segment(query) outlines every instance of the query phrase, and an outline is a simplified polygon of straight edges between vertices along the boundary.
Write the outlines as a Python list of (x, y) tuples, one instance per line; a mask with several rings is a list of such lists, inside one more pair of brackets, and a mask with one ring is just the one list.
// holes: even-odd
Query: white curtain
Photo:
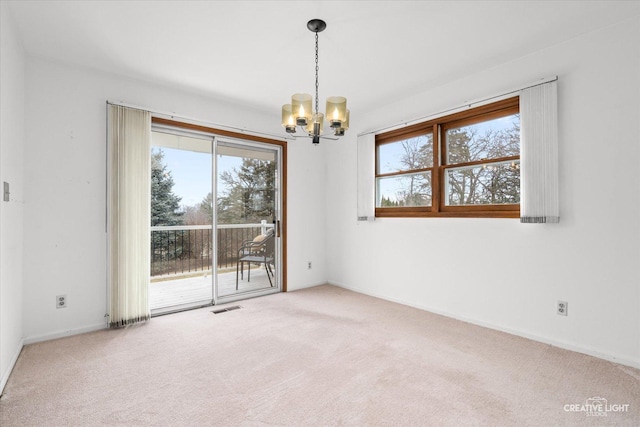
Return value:
[(546, 83), (522, 90), (520, 94), (521, 146), (521, 223), (559, 223), (558, 173), (557, 88), (557, 81)]
[(109, 105), (108, 124), (108, 204), (109, 306), (109, 326), (116, 328), (148, 320), (150, 316), (148, 293), (150, 270), (150, 158), (151, 118), (150, 112), (118, 106)]
[(375, 134), (366, 134), (358, 136), (357, 145), (357, 221), (373, 221), (375, 218)]

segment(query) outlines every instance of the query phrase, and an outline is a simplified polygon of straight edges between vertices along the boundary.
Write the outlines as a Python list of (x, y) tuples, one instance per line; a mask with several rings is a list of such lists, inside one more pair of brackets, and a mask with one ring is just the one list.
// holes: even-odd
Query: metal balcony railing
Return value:
[[(180, 226), (157, 226), (151, 227), (151, 278), (166, 275), (186, 274), (194, 272), (212, 270), (213, 244), (212, 225), (184, 225)], [(218, 225), (216, 229), (217, 258), (216, 263), (217, 269), (235, 268), (237, 259), (237, 252), (243, 241), (252, 239), (259, 234), (265, 234), (267, 228), (272, 228), (273, 224), (268, 224), (264, 221), (260, 224), (230, 224)]]

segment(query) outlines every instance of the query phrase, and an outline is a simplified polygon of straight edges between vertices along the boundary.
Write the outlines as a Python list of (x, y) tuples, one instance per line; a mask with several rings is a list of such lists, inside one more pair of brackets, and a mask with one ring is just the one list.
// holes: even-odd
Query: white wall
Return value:
[[(25, 176), (25, 287), (24, 332), (28, 342), (104, 327), (106, 310), (105, 157), (106, 100), (118, 101), (218, 124), (283, 135), (278, 108), (269, 114), (170, 89), (91, 70), (70, 67), (36, 58), (27, 58)], [(288, 288), (292, 290), (326, 281), (324, 266), (324, 230), (321, 224), (324, 213), (323, 180), (324, 151), (322, 147), (312, 147), (307, 140), (288, 143), (289, 200), (288, 215)], [(55, 309), (55, 295), (67, 294), (68, 309)], [(306, 270), (306, 260), (316, 261), (313, 270)]]
[(6, 2), (0, 2), (0, 174), (0, 192), (2, 182), (9, 182), (11, 194), (10, 202), (5, 202), (0, 198), (0, 375), (0, 392), (2, 391), (22, 346), (23, 329), (22, 320), (23, 289), (22, 262), (23, 246), (22, 241), (23, 219), (23, 170), (24, 114), (24, 52), (18, 37)]
[[(348, 141), (327, 152), (328, 277), (332, 283), (363, 292), (613, 360), (640, 367), (640, 178), (638, 171), (640, 148), (640, 21), (636, 18), (580, 37), (480, 73), (361, 116), (354, 115)], [(356, 134), (461, 106), (467, 101), (498, 95), (520, 85), (553, 75), (559, 75), (559, 108), (561, 224), (555, 225), (520, 224), (517, 219), (468, 219), (458, 218), (378, 219), (373, 223), (356, 223)], [(556, 300), (568, 301), (568, 317), (558, 316), (555, 311)]]

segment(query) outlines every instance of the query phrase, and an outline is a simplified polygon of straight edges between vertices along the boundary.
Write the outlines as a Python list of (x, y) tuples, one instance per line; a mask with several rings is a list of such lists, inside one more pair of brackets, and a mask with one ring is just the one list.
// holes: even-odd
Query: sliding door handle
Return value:
[(273, 222), (274, 226), (275, 236), (278, 238), (280, 238), (280, 221), (278, 220), (274, 220)]

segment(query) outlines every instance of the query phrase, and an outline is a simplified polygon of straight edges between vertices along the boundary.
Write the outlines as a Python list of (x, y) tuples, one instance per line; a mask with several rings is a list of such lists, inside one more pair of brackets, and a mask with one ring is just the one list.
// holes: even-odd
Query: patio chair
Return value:
[(243, 281), (244, 269), (244, 263), (249, 263), (248, 274), (248, 282), (250, 282), (251, 263), (264, 264), (268, 279), (271, 287), (274, 287), (272, 279), (274, 275), (271, 265), (274, 261), (275, 243), (275, 238), (273, 229), (269, 229), (265, 235), (258, 235), (252, 240), (245, 240), (242, 245), (238, 250), (237, 266), (236, 273), (236, 290), (238, 290), (239, 282), (238, 276)]

